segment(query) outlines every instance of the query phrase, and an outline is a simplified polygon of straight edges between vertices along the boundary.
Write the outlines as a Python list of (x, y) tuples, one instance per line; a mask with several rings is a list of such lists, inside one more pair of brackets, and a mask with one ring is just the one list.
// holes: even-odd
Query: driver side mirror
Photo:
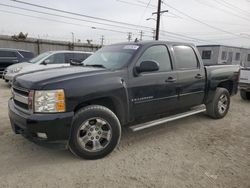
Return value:
[(145, 72), (149, 72), (158, 71), (159, 69), (159, 63), (158, 63), (155, 61), (143, 61), (138, 65), (140, 66), (136, 67), (136, 71), (139, 73)]
[(40, 64), (46, 65), (50, 63), (50, 59), (47, 59), (45, 60)]

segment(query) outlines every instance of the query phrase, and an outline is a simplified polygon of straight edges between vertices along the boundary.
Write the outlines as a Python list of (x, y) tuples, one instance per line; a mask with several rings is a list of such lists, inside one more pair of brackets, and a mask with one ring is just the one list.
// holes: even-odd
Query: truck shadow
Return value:
[[(52, 165), (68, 164), (66, 163), (77, 165), (77, 164), (86, 165), (92, 164), (92, 161), (83, 160), (75, 156), (61, 144), (39, 144), (31, 142), (26, 139), (20, 136), (12, 135), (12, 142), (15, 142), (13, 148), (8, 150), (11, 151), (7, 160), (9, 164), (13, 165), (13, 171), (8, 170), (8, 173), (11, 173), (17, 169), (28, 169), (34, 167), (34, 166), (43, 168), (44, 165)], [(207, 126), (201, 122), (210, 119), (203, 115), (195, 115), (197, 116), (190, 117), (154, 127), (137, 132), (133, 132), (127, 127), (122, 127), (122, 136), (120, 144), (116, 150), (106, 157), (97, 161), (98, 165), (104, 162), (104, 161), (108, 163), (113, 160), (117, 159), (124, 158), (124, 154), (128, 152), (145, 146), (146, 141), (150, 143), (152, 139), (158, 139), (162, 137), (170, 136), (173, 132), (177, 135), (184, 131), (187, 127), (192, 126), (191, 129), (195, 129), (198, 126)], [(4, 170), (6, 166), (2, 166), (2, 170)], [(11, 144), (7, 147), (12, 147)]]

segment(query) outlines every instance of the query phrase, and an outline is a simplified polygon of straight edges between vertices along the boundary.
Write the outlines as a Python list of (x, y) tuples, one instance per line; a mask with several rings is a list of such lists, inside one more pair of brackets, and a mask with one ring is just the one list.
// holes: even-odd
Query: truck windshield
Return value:
[(121, 68), (127, 64), (131, 58), (139, 48), (141, 46), (137, 45), (111, 45), (109, 46), (103, 47), (103, 48), (99, 50), (94, 54), (81, 63), (85, 64), (83, 65), (86, 66), (92, 66), (105, 68), (113, 70), (116, 70)]
[(35, 63), (39, 62), (43, 59), (53, 53), (49, 51), (50, 52), (45, 52), (35, 57), (28, 61), (30, 63)]

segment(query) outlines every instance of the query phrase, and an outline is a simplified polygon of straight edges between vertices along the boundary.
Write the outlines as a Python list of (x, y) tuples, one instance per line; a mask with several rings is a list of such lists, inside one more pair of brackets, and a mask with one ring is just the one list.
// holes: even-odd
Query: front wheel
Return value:
[(86, 107), (85, 107), (78, 111), (74, 117), (71, 132), (69, 143), (69, 147), (71, 152), (80, 157), (86, 159), (98, 159), (104, 157), (113, 151), (119, 142), (121, 134), (121, 128), (119, 120), (113, 112), (107, 108), (103, 106), (97, 105), (91, 105)]
[(215, 119), (219, 119), (224, 117), (227, 113), (229, 109), (230, 105), (230, 95), (227, 89), (223, 88), (217, 88), (213, 99), (211, 102), (206, 105), (207, 110), (207, 114), (211, 117)]

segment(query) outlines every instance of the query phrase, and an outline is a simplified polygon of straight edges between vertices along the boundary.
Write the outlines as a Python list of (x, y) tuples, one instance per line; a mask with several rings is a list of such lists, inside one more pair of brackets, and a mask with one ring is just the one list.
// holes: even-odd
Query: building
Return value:
[(205, 65), (224, 64), (237, 64), (246, 67), (250, 67), (250, 49), (237, 47), (228, 46), (220, 45), (202, 45), (197, 47), (202, 57), (203, 61)]

